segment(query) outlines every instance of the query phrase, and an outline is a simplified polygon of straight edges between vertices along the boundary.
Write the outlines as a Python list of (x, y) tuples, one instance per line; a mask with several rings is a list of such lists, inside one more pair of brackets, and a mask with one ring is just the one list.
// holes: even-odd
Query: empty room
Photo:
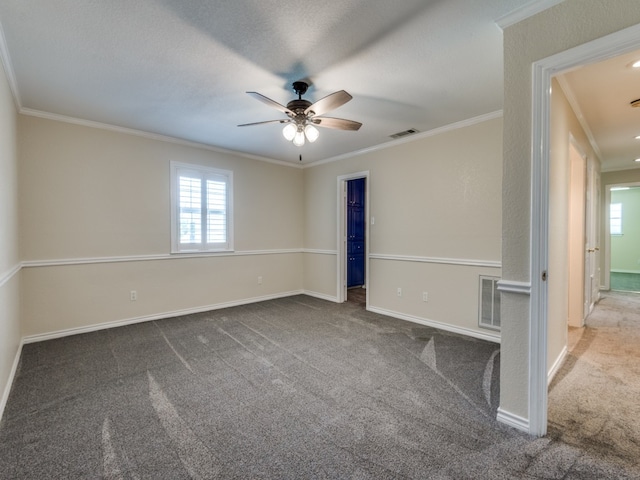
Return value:
[(587, 104), (581, 69), (624, 59), (621, 74), (640, 79), (640, 68), (627, 67), (640, 49), (640, 11), (636, 0), (439, 0), (312, 2), (245, 0), (239, 2), (154, 0), (115, 2), (2, 0), (0, 12), (0, 478), (639, 478), (634, 431), (609, 448), (590, 441), (592, 433), (570, 430), (564, 394), (571, 394), (586, 339), (594, 338), (588, 319), (611, 316), (606, 222), (610, 188), (640, 181), (640, 163), (613, 157)]

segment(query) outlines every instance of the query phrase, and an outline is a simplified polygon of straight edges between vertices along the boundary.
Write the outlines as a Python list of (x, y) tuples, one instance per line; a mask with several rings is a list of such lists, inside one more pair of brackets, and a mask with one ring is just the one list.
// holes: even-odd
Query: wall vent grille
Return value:
[(414, 134), (419, 132), (417, 129), (413, 128), (407, 130), (390, 135), (390, 137), (395, 139)]
[(496, 330), (500, 330), (501, 325), (500, 318), (500, 293), (497, 288), (498, 277), (484, 276), (481, 275), (479, 285), (479, 326), (485, 328)]

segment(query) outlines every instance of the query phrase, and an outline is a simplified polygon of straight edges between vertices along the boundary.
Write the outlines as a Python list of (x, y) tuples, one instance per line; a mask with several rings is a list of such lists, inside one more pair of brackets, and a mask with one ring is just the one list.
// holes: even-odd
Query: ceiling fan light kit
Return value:
[(284, 138), (288, 141), (293, 141), (294, 138), (297, 132), (297, 129), (295, 125), (291, 123), (288, 123), (284, 128), (282, 133), (283, 133)]
[(290, 118), (279, 120), (272, 120), (239, 125), (238, 126), (250, 126), (271, 123), (282, 123), (286, 124), (282, 131), (284, 137), (287, 141), (291, 141), (295, 146), (303, 146), (307, 140), (312, 143), (318, 139), (319, 132), (316, 126), (335, 129), (356, 131), (363, 125), (357, 121), (328, 117), (322, 117), (321, 115), (342, 105), (351, 100), (352, 96), (343, 90), (331, 94), (312, 104), (309, 100), (302, 99), (302, 95), (306, 93), (309, 85), (305, 82), (299, 81), (292, 84), (294, 91), (299, 97), (289, 102), (286, 107), (256, 92), (246, 92), (256, 99), (286, 114)]
[(304, 129), (305, 135), (308, 141), (312, 143), (316, 141), (317, 140), (319, 136), (319, 132), (317, 128), (310, 124), (307, 124)]

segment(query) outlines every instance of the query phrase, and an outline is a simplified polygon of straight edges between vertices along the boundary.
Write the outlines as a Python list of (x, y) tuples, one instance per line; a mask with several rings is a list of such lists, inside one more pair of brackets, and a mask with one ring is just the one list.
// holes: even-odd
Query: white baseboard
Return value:
[(470, 329), (423, 318), (398, 312), (392, 311), (377, 307), (369, 306), (366, 310), (384, 315), (443, 330), (459, 334), (497, 343), (500, 343), (500, 335), (496, 333), (485, 333)]
[(549, 386), (554, 377), (557, 373), (563, 364), (566, 357), (568, 353), (568, 349), (566, 345), (565, 345), (562, 350), (560, 354), (555, 361), (552, 366), (548, 373), (547, 384)]
[(24, 341), (21, 341), (18, 346), (17, 352), (16, 352), (11, 370), (3, 391), (2, 397), (0, 399), (0, 421), (2, 420), (4, 412), (9, 396), (18, 367), (20, 360), (22, 348), (24, 344)]
[(317, 298), (325, 300), (336, 303), (338, 303), (338, 301), (337, 296), (333, 296), (317, 292), (307, 290), (303, 290), (303, 294)]
[(24, 337), (22, 341), (25, 344), (33, 343), (58, 338), (85, 333), (150, 321), (215, 310), (265, 301), (297, 295), (305, 293), (303, 290), (292, 291), (222, 303), (166, 312), (144, 316), (101, 323), (82, 327), (78, 327), (39, 334)]
[(507, 411), (500, 408), (498, 408), (497, 416), (497, 420), (502, 423), (512, 427), (516, 429), (526, 433), (530, 433), (530, 429), (529, 420)]

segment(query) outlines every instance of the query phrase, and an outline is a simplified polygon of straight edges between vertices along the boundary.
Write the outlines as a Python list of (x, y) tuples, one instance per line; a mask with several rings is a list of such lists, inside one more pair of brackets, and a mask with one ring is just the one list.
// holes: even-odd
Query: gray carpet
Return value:
[(593, 452), (640, 468), (640, 294), (616, 292), (609, 292), (604, 295), (588, 318), (579, 340), (569, 353), (565, 362), (552, 383), (549, 398), (549, 435), (589, 452)]
[(17, 375), (0, 428), (0, 477), (15, 479), (65, 479), (88, 478), (128, 479), (247, 478), (459, 479), (640, 478), (640, 469), (549, 438), (534, 439), (495, 422), (499, 390), (499, 346), (367, 312), (356, 302), (339, 305), (306, 296), (300, 296), (74, 336), (25, 346)]

